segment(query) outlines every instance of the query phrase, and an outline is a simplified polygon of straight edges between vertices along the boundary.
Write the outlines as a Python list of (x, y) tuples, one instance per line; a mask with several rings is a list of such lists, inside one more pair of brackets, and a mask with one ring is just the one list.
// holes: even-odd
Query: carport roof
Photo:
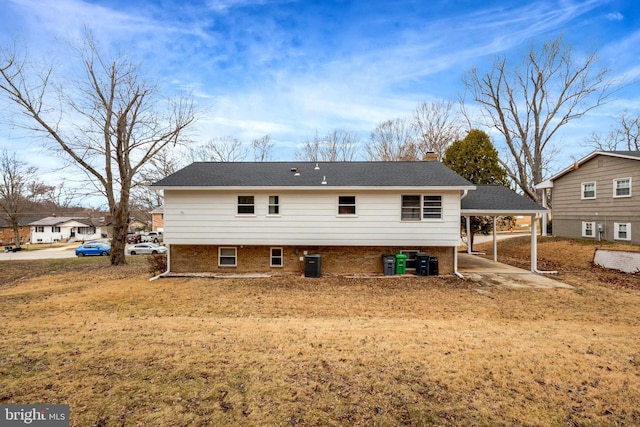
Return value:
[(476, 189), (468, 192), (467, 196), (461, 200), (461, 215), (466, 216), (520, 215), (532, 215), (547, 212), (545, 208), (525, 197), (516, 193), (509, 188), (499, 185), (476, 185)]

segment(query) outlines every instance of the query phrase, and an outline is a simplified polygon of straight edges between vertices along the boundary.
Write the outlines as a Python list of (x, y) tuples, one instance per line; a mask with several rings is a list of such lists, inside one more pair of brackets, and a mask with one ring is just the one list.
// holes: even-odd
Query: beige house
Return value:
[(640, 186), (640, 151), (595, 151), (536, 187), (551, 191), (553, 226), (553, 235), (562, 237), (579, 238), (640, 244), (640, 188), (634, 188)]

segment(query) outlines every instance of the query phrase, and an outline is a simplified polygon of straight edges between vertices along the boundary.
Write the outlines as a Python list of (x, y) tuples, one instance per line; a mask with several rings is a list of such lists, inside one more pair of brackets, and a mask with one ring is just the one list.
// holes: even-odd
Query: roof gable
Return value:
[(290, 188), (361, 187), (431, 187), (474, 188), (472, 184), (438, 161), (413, 161), (411, 162), (224, 162), (196, 162), (153, 184), (154, 187), (168, 188), (179, 187), (199, 188), (214, 187), (269, 187)]
[(552, 182), (576, 169), (580, 166), (594, 158), (600, 155), (603, 156), (628, 159), (640, 161), (640, 151), (595, 151), (581, 159), (575, 162), (570, 166), (564, 169), (544, 182), (542, 186), (540, 184), (536, 187), (541, 188), (549, 187), (549, 185), (543, 185), (547, 182)]

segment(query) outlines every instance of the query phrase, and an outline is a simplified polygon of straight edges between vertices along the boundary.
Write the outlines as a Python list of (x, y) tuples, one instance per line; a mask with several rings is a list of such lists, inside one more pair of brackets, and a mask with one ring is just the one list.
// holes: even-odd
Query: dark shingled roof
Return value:
[(475, 190), (469, 191), (467, 196), (461, 200), (461, 209), (463, 214), (474, 213), (481, 214), (482, 212), (493, 213), (499, 213), (503, 215), (512, 214), (530, 214), (548, 211), (545, 208), (525, 197), (516, 193), (509, 188), (499, 185), (477, 185)]
[[(410, 162), (317, 162), (319, 169), (315, 170), (316, 162), (196, 162), (153, 184), (153, 186), (166, 188), (175, 187), (337, 187), (470, 187), (474, 185), (437, 161), (414, 161)], [(297, 167), (300, 175), (296, 177), (294, 171)], [(321, 183), (326, 179), (326, 184)]]

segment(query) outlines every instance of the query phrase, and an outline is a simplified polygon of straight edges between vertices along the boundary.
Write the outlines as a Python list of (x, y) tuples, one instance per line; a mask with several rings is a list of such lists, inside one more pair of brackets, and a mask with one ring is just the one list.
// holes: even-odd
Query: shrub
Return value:
[(167, 254), (153, 254), (147, 258), (149, 273), (154, 276), (164, 272), (167, 270)]

